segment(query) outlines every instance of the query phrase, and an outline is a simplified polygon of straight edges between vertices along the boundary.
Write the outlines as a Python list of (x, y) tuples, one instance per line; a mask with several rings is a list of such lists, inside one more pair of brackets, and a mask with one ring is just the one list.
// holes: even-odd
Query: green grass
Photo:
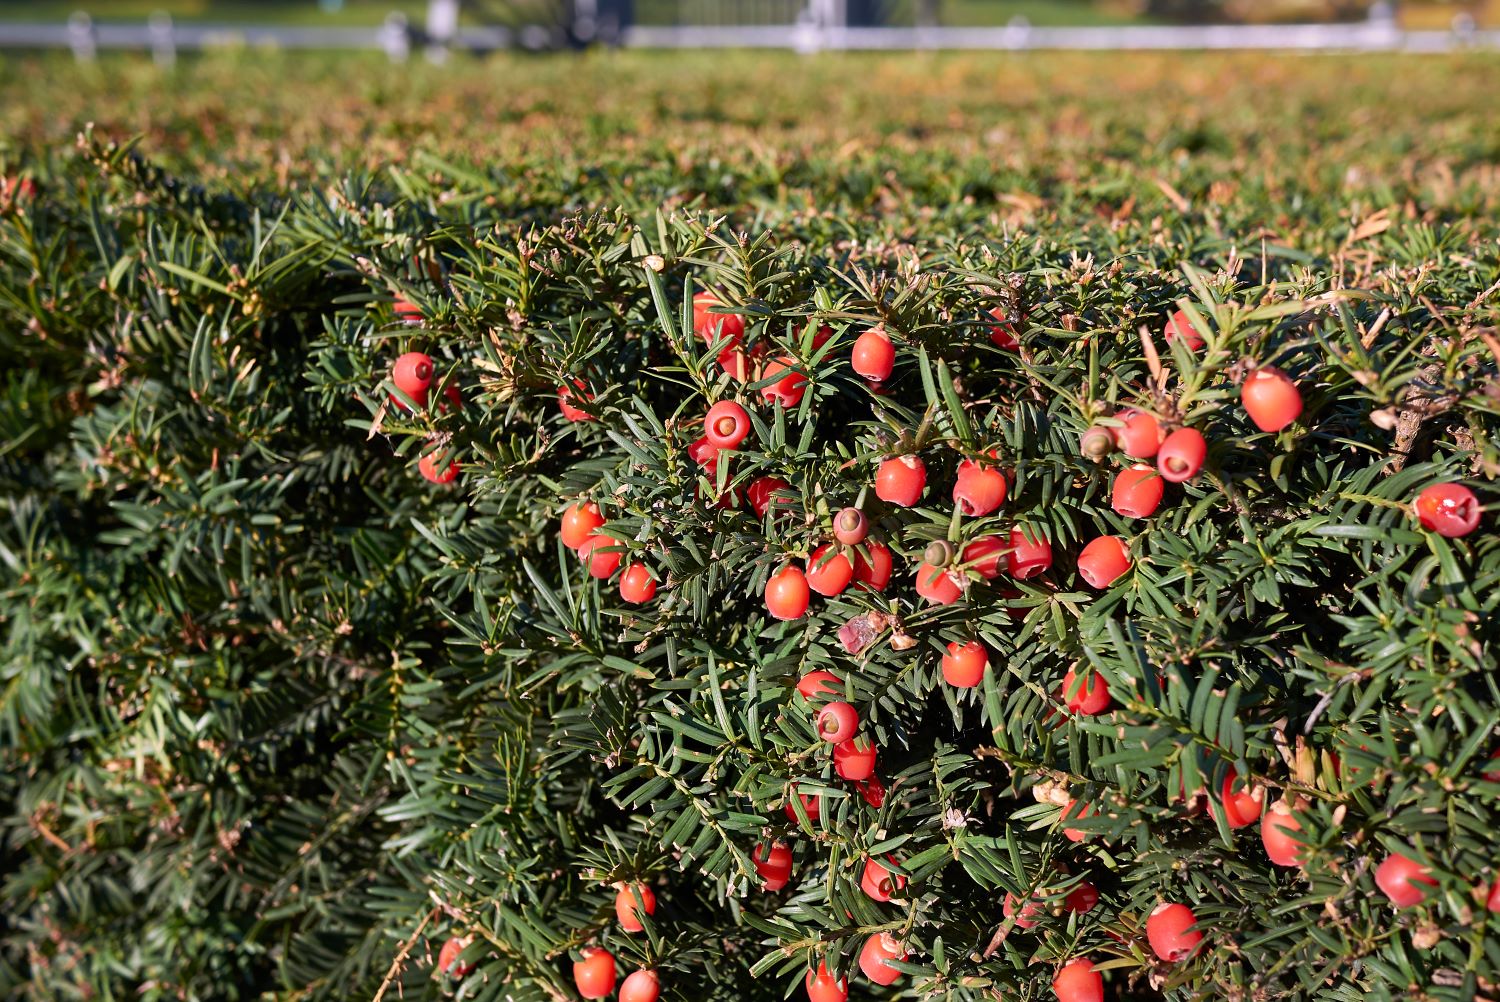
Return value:
[(62, 21), (75, 11), (86, 11), (97, 21), (141, 21), (158, 11), (168, 13), (175, 19), (188, 22), (261, 23), (283, 25), (362, 26), (379, 25), (391, 11), (400, 10), (415, 20), (425, 16), (426, 0), (345, 0), (338, 11), (325, 11), (313, 0), (61, 0), (10, 0), (0, 6), (0, 20), (31, 21)]

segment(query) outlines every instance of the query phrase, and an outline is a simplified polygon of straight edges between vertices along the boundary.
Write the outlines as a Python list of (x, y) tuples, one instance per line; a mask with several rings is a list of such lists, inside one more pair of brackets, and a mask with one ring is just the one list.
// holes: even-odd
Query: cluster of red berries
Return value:
[[(403, 354), (393, 363), (390, 379), (397, 392), (389, 395), (391, 403), (400, 410), (426, 409), (435, 379), (435, 368), (432, 358), (423, 352), (412, 351)], [(419, 459), (418, 468), (421, 475), (431, 483), (444, 484), (454, 481), (460, 473), (460, 463), (433, 438)], [(444, 389), (444, 399), (439, 405), (444, 411), (450, 406), (456, 409), (462, 407), (462, 396), (457, 386), (450, 383)]]

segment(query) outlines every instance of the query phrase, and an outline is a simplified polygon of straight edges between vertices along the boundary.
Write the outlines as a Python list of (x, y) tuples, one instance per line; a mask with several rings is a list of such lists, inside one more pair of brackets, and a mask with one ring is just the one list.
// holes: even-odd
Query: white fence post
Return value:
[(392, 62), (404, 62), (409, 58), (411, 42), (409, 21), (404, 13), (397, 11), (389, 14), (383, 23), (380, 32), (381, 47)]
[(170, 14), (163, 11), (156, 11), (149, 16), (147, 25), (150, 45), (154, 60), (160, 67), (169, 68), (175, 64), (176, 50), (174, 26)]
[(83, 63), (92, 63), (97, 58), (97, 39), (91, 15), (83, 11), (77, 11), (70, 15), (68, 22), (68, 35), (69, 45), (76, 61)]
[(427, 42), (426, 53), (428, 60), (434, 63), (441, 63), (446, 60), (457, 33), (459, 16), (459, 0), (429, 0), (426, 27)]

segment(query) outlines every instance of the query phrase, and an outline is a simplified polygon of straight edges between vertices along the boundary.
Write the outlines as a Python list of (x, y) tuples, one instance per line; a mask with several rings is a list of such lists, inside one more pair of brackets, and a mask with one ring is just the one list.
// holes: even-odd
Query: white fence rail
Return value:
[[(1039, 27), (1020, 22), (1001, 27), (857, 27), (821, 23), (806, 15), (797, 23), (778, 25), (626, 26), (618, 37), (619, 44), (636, 48), (723, 48), (819, 50), (1218, 50), (1442, 52), (1469, 48), (1500, 49), (1500, 30), (1477, 30), (1460, 20), (1452, 31), (1406, 31), (1392, 17), (1347, 24), (1077, 27)], [(367, 28), (290, 27), (178, 23), (160, 15), (143, 24), (97, 22), (80, 13), (63, 24), (0, 22), (0, 49), (68, 48), (81, 60), (92, 60), (101, 49), (150, 50), (159, 62), (170, 63), (178, 51), (247, 46), (302, 50), (383, 50), (394, 60), (405, 60), (414, 48), (423, 45), (431, 58), (439, 59), (447, 50), (488, 51), (518, 46), (535, 50), (566, 44), (566, 33), (557, 28), (537, 25), (515, 31), (502, 27), (458, 29), (440, 42), (412, 27), (403, 15), (393, 14), (382, 26)]]

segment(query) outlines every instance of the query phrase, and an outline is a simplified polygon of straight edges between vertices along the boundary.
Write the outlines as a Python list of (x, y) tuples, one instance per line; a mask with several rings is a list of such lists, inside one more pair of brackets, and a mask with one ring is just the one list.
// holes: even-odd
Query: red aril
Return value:
[(392, 309), (397, 318), (407, 324), (419, 324), (423, 318), (422, 309), (402, 294), (397, 293), (393, 296)]
[(990, 310), (988, 316), (997, 322), (988, 326), (989, 337), (992, 343), (1005, 350), (1018, 350), (1020, 346), (1015, 327), (1003, 307), (996, 307)]
[[(405, 353), (397, 358), (391, 370), (391, 381), (396, 388), (418, 407), (426, 407), (434, 375), (433, 361), (426, 353), (412, 351)], [(391, 400), (400, 410), (410, 410), (408, 404), (395, 394), (391, 394)]]
[(1032, 928), (1043, 916), (1045, 912), (1044, 903), (1034, 896), (1028, 899), (1023, 907), (1019, 907), (1019, 914), (1017, 914), (1017, 899), (1011, 892), (1007, 891), (1003, 899), (1002, 910), (1005, 917), (1015, 919), (1014, 923), (1017, 928), (1026, 929)]
[(1286, 867), (1302, 866), (1306, 860), (1306, 847), (1294, 837), (1302, 829), (1291, 808), (1284, 803), (1278, 801), (1271, 805), (1261, 820), (1260, 833), (1267, 856), (1274, 865)]
[(980, 517), (993, 513), (1004, 503), (1008, 492), (1008, 483), (1005, 475), (1000, 469), (967, 459), (959, 464), (952, 496), (961, 514), (972, 517)]
[(451, 937), (441, 947), (438, 959), (438, 970), (449, 977), (460, 979), (467, 977), (474, 969), (473, 962), (463, 962), (459, 958), (471, 941), (466, 937)]
[(843, 701), (835, 701), (826, 704), (819, 711), (816, 718), (816, 727), (819, 737), (828, 742), (836, 744), (851, 739), (858, 729), (859, 723), (858, 713), (851, 704)]
[(855, 784), (856, 790), (869, 806), (878, 810), (883, 806), (886, 794), (886, 788), (878, 776), (872, 775), (868, 780)]
[(995, 535), (990, 535), (977, 538), (966, 545), (962, 552), (962, 563), (987, 580), (997, 577), (1000, 573), (1009, 546), (1007, 538)]
[(816, 972), (810, 971), (805, 975), (805, 988), (810, 1002), (847, 1002), (848, 994), (847, 978), (835, 979), (829, 972), (825, 962), (821, 961)]
[[(1063, 810), (1061, 816), (1065, 823), (1070, 820), (1081, 820), (1092, 816), (1094, 812), (1088, 804), (1082, 804), (1075, 800), (1070, 800)], [(1081, 842), (1090, 837), (1091, 833), (1071, 827), (1064, 827), (1064, 836), (1071, 842)]]
[(644, 604), (653, 598), (657, 590), (657, 583), (646, 566), (640, 563), (631, 563), (620, 578), (619, 590), (622, 601), (633, 604)]
[(816, 794), (801, 794), (794, 782), (790, 791), (788, 800), (784, 807), (784, 813), (789, 821), (794, 824), (800, 823), (797, 807), (800, 805), (801, 811), (809, 823), (819, 821), (821, 809), (821, 797)]
[(835, 746), (833, 756), (835, 770), (841, 778), (849, 781), (860, 782), (867, 780), (873, 775), (877, 756), (877, 748), (869, 738), (853, 738)]
[(908, 507), (916, 504), (925, 489), (926, 481), (926, 469), (921, 460), (911, 454), (886, 459), (879, 466), (875, 481), (875, 493), (880, 499), (899, 506)]
[(1420, 492), (1414, 504), (1414, 510), (1420, 525), (1426, 530), (1435, 532), (1444, 537), (1453, 538), (1465, 536), (1478, 527), (1482, 513), (1482, 507), (1476, 495), (1465, 485), (1454, 483), (1433, 484)]
[(771, 845), (768, 851), (764, 851), (762, 846), (757, 845), (752, 852), (752, 862), (763, 881), (763, 888), (768, 891), (778, 891), (785, 887), (790, 878), (792, 866), (792, 854), (786, 843), (778, 842)]
[(803, 675), (797, 685), (798, 692), (806, 699), (811, 700), (820, 695), (837, 696), (843, 693), (841, 680), (834, 673), (824, 670), (814, 670)]
[(872, 858), (866, 861), (861, 878), (861, 889), (873, 900), (881, 902), (889, 901), (894, 895), (900, 893), (906, 886), (906, 877), (894, 872), (895, 860), (887, 855), (886, 860), (891, 864), (891, 868)]
[(660, 980), (656, 971), (648, 969), (639, 969), (628, 975), (620, 985), (618, 1002), (657, 1002), (660, 995)]
[(1294, 422), (1303, 412), (1303, 401), (1296, 383), (1281, 370), (1273, 367), (1261, 367), (1252, 371), (1242, 384), (1241, 391), (1242, 404), (1256, 426), (1263, 432), (1278, 432)]
[(585, 401), (593, 401), (593, 394), (588, 391), (584, 382), (580, 379), (575, 379), (572, 386), (563, 386), (558, 388), (559, 407), (564, 417), (571, 422), (587, 422), (595, 420), (594, 416), (587, 411), (573, 405), (570, 401), (575, 399)]
[(1077, 563), (1079, 574), (1092, 588), (1105, 589), (1130, 570), (1131, 564), (1129, 552), (1124, 540), (1116, 536), (1102, 536), (1089, 542), (1080, 553)]
[(790, 408), (796, 406), (803, 398), (808, 380), (805, 375), (793, 368), (796, 364), (795, 359), (783, 356), (766, 363), (763, 372), (763, 378), (776, 380), (761, 388), (760, 393), (769, 402)]
[(711, 312), (712, 308), (723, 305), (717, 295), (704, 290), (693, 297), (693, 326), (695, 334), (710, 342), (723, 338), (737, 342), (742, 338), (745, 328), (744, 316), (738, 314)]
[(941, 660), (942, 675), (945, 682), (959, 688), (971, 688), (980, 685), (989, 666), (988, 650), (977, 639), (964, 642), (950, 642)]
[(881, 329), (875, 328), (863, 332), (853, 346), (851, 364), (854, 371), (865, 379), (875, 383), (881, 383), (888, 379), (892, 373), (895, 359), (895, 349), (889, 337)]
[(1191, 318), (1187, 312), (1179, 309), (1171, 315), (1164, 326), (1164, 339), (1169, 342), (1181, 339), (1190, 351), (1197, 352), (1205, 343), (1202, 336), (1193, 325)]
[(1085, 913), (1089, 911), (1098, 903), (1099, 893), (1096, 887), (1092, 883), (1085, 881), (1079, 884), (1063, 898), (1063, 908), (1076, 913)]
[(1112, 706), (1112, 698), (1105, 679), (1096, 672), (1090, 672), (1080, 681), (1073, 670), (1069, 670), (1065, 675), (1062, 686), (1063, 699), (1068, 710), (1072, 713), (1092, 716), (1105, 712)]
[(1206, 460), (1207, 444), (1202, 434), (1197, 429), (1184, 427), (1170, 434), (1163, 442), (1157, 456), (1157, 469), (1163, 479), (1169, 482), (1179, 483), (1190, 479), (1198, 474)]
[(1022, 580), (1037, 576), (1050, 568), (1052, 561), (1052, 552), (1050, 543), (1038, 529), (1014, 528), (1009, 535), (1010, 550), (1006, 556), (1007, 572), (1014, 578)]
[(612, 538), (600, 534), (596, 534), (589, 537), (577, 550), (579, 556), (584, 562), (590, 575), (598, 579), (606, 579), (613, 575), (619, 567), (622, 560), (622, 555), (617, 548), (620, 544)]
[(1071, 960), (1060, 968), (1053, 980), (1053, 990), (1059, 1002), (1104, 1002), (1103, 977), (1095, 970), (1092, 961), (1085, 956)]
[[(644, 925), (640, 918), (641, 911), (646, 915), (654, 915), (656, 908), (656, 899), (652, 889), (643, 883), (622, 885), (618, 890), (615, 899), (615, 911), (619, 925), (625, 932), (634, 933), (643, 931)], [(636, 901), (637, 893), (640, 898), (640, 905)]]
[(1155, 513), (1163, 499), (1165, 482), (1156, 469), (1144, 463), (1136, 463), (1116, 475), (1112, 488), (1111, 506), (1117, 513), (1130, 518), (1147, 518)]
[(904, 962), (907, 958), (907, 952), (895, 938), (888, 933), (881, 932), (872, 935), (865, 940), (859, 956), (859, 966), (864, 975), (873, 983), (884, 986), (892, 984), (901, 977), (901, 971), (890, 965), (889, 961)]
[(1136, 459), (1144, 459), (1156, 456), (1165, 437), (1155, 416), (1133, 408), (1128, 408), (1117, 413), (1116, 418), (1122, 423), (1113, 430), (1115, 442), (1126, 456)]
[(573, 973), (576, 987), (580, 995), (585, 999), (598, 999), (606, 997), (614, 991), (616, 979), (615, 959), (609, 952), (600, 948), (585, 948), (582, 952), (582, 959), (573, 964)]
[(792, 565), (788, 565), (768, 579), (765, 591), (765, 601), (768, 610), (773, 617), (784, 621), (799, 619), (806, 613), (810, 599), (810, 589), (803, 571)]
[(725, 400), (717, 402), (709, 408), (705, 418), (705, 437), (710, 445), (716, 448), (733, 450), (747, 437), (751, 430), (751, 424), (748, 412), (737, 402)]
[(441, 449), (435, 449), (420, 456), (418, 463), (418, 470), (422, 477), (430, 482), (437, 484), (450, 483), (458, 477), (461, 468), (459, 462), (452, 458), (449, 451)]
[(893, 569), (893, 562), (891, 552), (882, 542), (868, 539), (855, 553), (853, 564), (854, 580), (862, 589), (883, 592), (889, 583)]
[(1146, 921), (1146, 929), (1149, 945), (1160, 960), (1174, 963), (1189, 957), (1200, 947), (1204, 934), (1193, 928), (1197, 920), (1192, 910), (1180, 903), (1161, 903), (1153, 910)]
[(1393, 853), (1380, 863), (1375, 872), (1375, 884), (1397, 908), (1411, 907), (1419, 903), (1426, 897), (1427, 887), (1436, 886), (1437, 881), (1431, 877), (1427, 868), (1417, 861), (1400, 853)]
[(605, 521), (597, 504), (590, 502), (579, 502), (572, 505), (565, 510), (561, 520), (560, 537), (566, 547), (577, 550)]
[(1264, 787), (1257, 785), (1246, 787), (1236, 787), (1238, 776), (1232, 767), (1226, 774), (1220, 789), (1220, 801), (1227, 825), (1231, 828), (1241, 828), (1254, 823), (1260, 819), (1265, 793)]
[(857, 545), (865, 540), (869, 526), (868, 520), (860, 508), (848, 507), (840, 511), (833, 520), (833, 535), (838, 542), (851, 546)]
[(962, 596), (963, 588), (962, 583), (955, 573), (944, 566), (935, 566), (924, 561), (918, 565), (915, 584), (916, 591), (924, 598), (937, 605), (945, 605), (954, 603)]
[(812, 553), (807, 564), (806, 579), (808, 586), (813, 590), (824, 596), (835, 596), (843, 592), (853, 580), (853, 566), (849, 559), (833, 544), (824, 544)]
[(762, 476), (752, 481), (745, 489), (745, 497), (758, 518), (763, 519), (774, 504), (778, 509), (789, 510), (791, 506), (787, 492), (790, 485), (782, 478), (771, 476)]
[(715, 478), (720, 454), (720, 450), (710, 442), (705, 435), (695, 440), (686, 450), (689, 457), (701, 467), (710, 479)]

